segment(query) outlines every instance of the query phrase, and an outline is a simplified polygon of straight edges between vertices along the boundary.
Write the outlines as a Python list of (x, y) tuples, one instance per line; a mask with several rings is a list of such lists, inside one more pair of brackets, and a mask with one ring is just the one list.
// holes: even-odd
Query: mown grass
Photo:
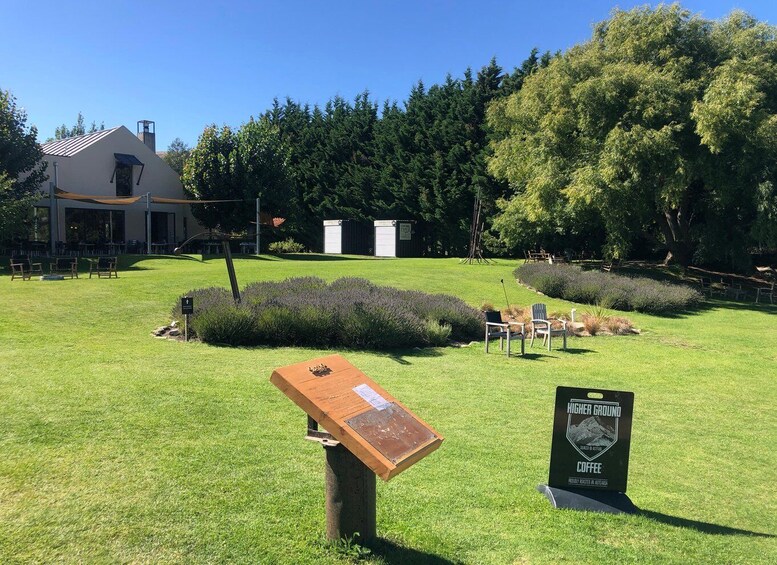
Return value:
[[(378, 483), (378, 534), (384, 540), (370, 559), (386, 563), (553, 563), (557, 562), (766, 563), (777, 562), (777, 462), (776, 307), (715, 301), (698, 313), (668, 318), (629, 313), (642, 336), (571, 338), (569, 352), (536, 348), (523, 358), (483, 352), (482, 346), (399, 351), (394, 353), (341, 351), (351, 361), (438, 429), (446, 438), (440, 449), (389, 483)], [(228, 284), (222, 259), (176, 258), (124, 259), (119, 280), (0, 281), (0, 562), (263, 563), (341, 563), (348, 558), (322, 545), (324, 527), (323, 458), (322, 448), (303, 440), (305, 420), (301, 411), (268, 381), (273, 368), (330, 352), (303, 348), (225, 348), (153, 339), (149, 331), (166, 322), (173, 300), (191, 288)], [(557, 384), (634, 391), (635, 405), (628, 494), (644, 512), (631, 517), (554, 510), (534, 487), (547, 479), (554, 395)], [(505, 302), (500, 280), (510, 281), (515, 262), (468, 266), (453, 260), (393, 260), (262, 257), (236, 260), (239, 284), (313, 274), (328, 280), (352, 275), (403, 288), (455, 294), (473, 305)], [(510, 282), (506, 289), (510, 302), (525, 305), (539, 300), (537, 295)], [(569, 310), (571, 304), (545, 298), (550, 310)]]

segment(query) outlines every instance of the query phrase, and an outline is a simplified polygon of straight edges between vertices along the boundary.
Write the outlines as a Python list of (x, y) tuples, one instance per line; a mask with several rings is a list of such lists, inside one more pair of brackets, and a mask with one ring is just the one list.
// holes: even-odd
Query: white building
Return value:
[[(99, 246), (135, 242), (137, 250), (146, 249), (148, 244), (174, 244), (201, 230), (186, 204), (154, 202), (154, 198), (185, 200), (179, 176), (155, 151), (154, 121), (139, 121), (137, 136), (123, 126), (42, 144), (49, 180), (41, 189), (47, 195), (36, 204), (34, 240), (45, 241), (58, 252), (79, 244)], [(150, 226), (146, 224), (147, 211), (150, 211)]]

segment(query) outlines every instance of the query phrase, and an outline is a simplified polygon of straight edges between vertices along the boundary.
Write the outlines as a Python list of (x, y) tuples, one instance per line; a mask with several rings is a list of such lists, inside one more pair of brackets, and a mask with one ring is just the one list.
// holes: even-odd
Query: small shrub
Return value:
[(605, 321), (604, 325), (606, 329), (614, 335), (622, 335), (630, 333), (633, 326), (630, 320), (622, 317), (610, 316)]
[(291, 237), (283, 241), (273, 242), (269, 244), (268, 249), (269, 253), (281, 254), (290, 253), (300, 253), (304, 252), (304, 247), (301, 243), (295, 242)]
[(597, 335), (602, 325), (601, 319), (595, 315), (586, 313), (582, 317), (582, 321), (584, 329), (592, 336)]
[(669, 313), (698, 306), (704, 297), (699, 292), (687, 286), (660, 282), (645, 278), (631, 278), (614, 274), (583, 270), (576, 265), (552, 265), (544, 263), (524, 264), (515, 270), (514, 274), (518, 280), (549, 296), (586, 304), (604, 304), (608, 307), (656, 314)]
[(429, 345), (439, 347), (447, 345), (451, 335), (451, 326), (448, 324), (438, 322), (434, 320), (427, 320), (425, 327), (427, 334), (427, 338)]
[(231, 306), (218, 306), (204, 311), (191, 321), (191, 326), (202, 341), (210, 343), (238, 346), (255, 344), (259, 334), (256, 322), (249, 308)]

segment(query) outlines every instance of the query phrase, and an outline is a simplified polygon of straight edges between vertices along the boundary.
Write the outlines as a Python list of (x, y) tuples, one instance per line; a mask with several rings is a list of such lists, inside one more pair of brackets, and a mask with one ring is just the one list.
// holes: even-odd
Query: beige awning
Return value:
[(138, 202), (143, 196), (133, 197), (107, 197), (100, 195), (86, 195), (69, 192), (56, 187), (55, 188), (55, 198), (64, 199), (77, 201), (96, 204), (111, 205), (129, 205)]

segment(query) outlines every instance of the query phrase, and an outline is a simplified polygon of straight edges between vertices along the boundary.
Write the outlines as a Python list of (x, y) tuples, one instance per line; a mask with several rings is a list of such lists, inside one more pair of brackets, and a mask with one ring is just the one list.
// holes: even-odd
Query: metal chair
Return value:
[[(520, 339), (521, 355), (525, 354), (525, 324), (518, 322), (511, 321), (505, 322), (502, 320), (501, 313), (497, 311), (486, 311), (484, 314), (486, 319), (485, 340), (485, 352), (488, 353), (489, 344), (489, 340), (498, 337), (500, 344), (500, 350), (504, 350), (504, 340), (507, 344), (506, 356), (510, 357), (510, 344), (512, 340)], [(519, 332), (511, 328), (515, 326), (520, 327)]]
[[(532, 347), (535, 337), (539, 336), (543, 336), (543, 345), (547, 344), (548, 351), (550, 352), (553, 336), (563, 336), (563, 349), (566, 350), (567, 344), (567, 323), (565, 320), (548, 318), (546, 305), (541, 303), (531, 305), (532, 317), (532, 329), (530, 347)], [(561, 323), (561, 328), (554, 328), (552, 325), (553, 321)]]

